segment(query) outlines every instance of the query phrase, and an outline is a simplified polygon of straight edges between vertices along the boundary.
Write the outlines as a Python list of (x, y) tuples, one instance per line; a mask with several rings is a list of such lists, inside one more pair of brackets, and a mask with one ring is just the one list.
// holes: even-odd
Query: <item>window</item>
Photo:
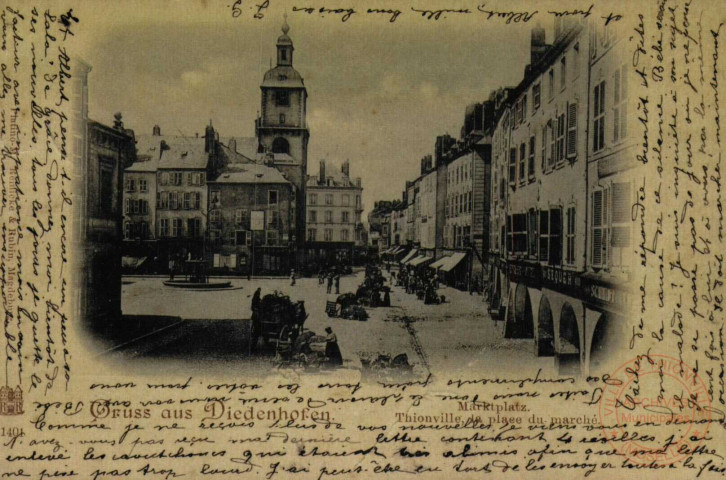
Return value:
[(182, 230), (182, 219), (180, 218), (176, 218), (172, 219), (172, 229), (171, 236), (173, 237), (177, 237), (181, 236)]
[(192, 197), (193, 203), (192, 208), (197, 209), (197, 210), (201, 208), (201, 193), (197, 192), (193, 192), (195, 193), (192, 193)]
[(317, 234), (317, 230), (313, 228), (307, 230), (307, 241), (311, 242), (316, 241)]
[(267, 218), (268, 222), (268, 227), (271, 228), (278, 228), (280, 219), (278, 210), (274, 209), (270, 209), (268, 212)]
[(285, 114), (283, 113), (282, 112), (279, 116), (279, 123), (282, 124), (280, 125), (285, 124), (286, 118)]
[(342, 202), (343, 206), (349, 206), (350, 204), (350, 197), (348, 194), (344, 194), (342, 197)]
[(277, 205), (278, 203), (278, 192), (275, 190), (271, 190), (269, 191), (268, 192), (268, 205), (272, 206), (273, 205)]
[(592, 195), (593, 220), (592, 251), (592, 265), (595, 267), (602, 267), (607, 265), (608, 243), (608, 216), (609, 194), (608, 188), (594, 191)]
[(132, 208), (131, 207), (132, 199), (126, 198), (124, 201), (124, 213), (127, 214), (131, 213)]
[(594, 109), (593, 118), (593, 151), (598, 152), (604, 148), (605, 114), (605, 82), (603, 81), (594, 87), (593, 96)]
[(139, 187), (139, 191), (142, 192), (146, 192), (148, 191), (147, 180), (145, 179), (141, 179), (138, 181)]
[(527, 114), (527, 95), (526, 92), (522, 98), (522, 110), (521, 121), (524, 122)]
[(266, 244), (272, 246), (274, 246), (278, 244), (278, 232), (275, 230), (267, 230), (266, 233)]
[(531, 135), (529, 141), (529, 146), (528, 169), (528, 176), (530, 180), (533, 180), (535, 175), (535, 135)]
[(310, 211), (309, 212), (309, 221), (312, 223), (317, 223), (317, 211), (313, 210), (312, 210)]
[(209, 216), (209, 221), (212, 223), (217, 223), (220, 221), (221, 213), (220, 215), (220, 210), (216, 209), (214, 209), (210, 211)]
[(236, 232), (233, 230), (232, 230), (227, 233), (227, 241), (226, 243), (233, 245), (237, 244), (236, 243)]
[[(278, 90), (275, 94), (276, 105), (279, 106), (289, 106), (289, 95), (287, 91), (285, 90)], [(284, 55), (286, 50), (282, 50), (282, 54)]]
[(272, 149), (272, 153), (283, 154), (289, 154), (289, 143), (285, 138), (279, 137), (273, 140)]
[(624, 139), (627, 134), (627, 118), (626, 114), (627, 110), (627, 92), (626, 85), (627, 71), (624, 65), (615, 72), (613, 80), (613, 142), (618, 142)]
[(177, 209), (178, 207), (178, 196), (177, 192), (169, 192), (169, 209)]
[(539, 213), (539, 260), (545, 263), (548, 259), (549, 249), (549, 210), (541, 210)]
[(532, 90), (533, 100), (533, 113), (539, 108), (541, 99), (541, 86), (539, 83), (534, 85)]
[(197, 218), (188, 218), (187, 221), (187, 236), (195, 238), (200, 237), (202, 233), (201, 228), (201, 219)]
[(571, 159), (576, 158), (577, 154), (577, 113), (578, 107), (577, 103), (568, 103), (567, 129), (566, 152), (567, 159)]
[(520, 146), (519, 177), (520, 184), (523, 184), (526, 178), (525, 172), (526, 152), (526, 144), (522, 143)]
[(576, 223), (575, 207), (568, 207), (566, 217), (567, 224), (565, 244), (565, 263), (572, 266), (575, 262), (575, 235), (576, 231), (575, 227)]
[(614, 266), (623, 266), (625, 261), (624, 255), (630, 245), (632, 216), (631, 209), (632, 204), (631, 199), (630, 182), (612, 183), (610, 242), (610, 264)]
[(241, 225), (244, 223), (246, 216), (246, 209), (236, 209), (235, 212), (235, 224), (237, 225)]
[(348, 211), (345, 211), (341, 212), (341, 219), (342, 223), (346, 224), (349, 223), (349, 213)]
[(549, 165), (547, 158), (547, 129), (548, 127), (546, 123), (542, 128), (541, 141), (541, 171), (545, 173), (548, 169)]
[(170, 172), (170, 183), (173, 185), (180, 186), (182, 183), (182, 172)]
[(554, 69), (550, 69), (548, 75), (549, 79), (548, 88), (548, 99), (550, 99), (551, 100), (554, 96)]
[(132, 224), (129, 222), (124, 222), (124, 239), (128, 240), (132, 238)]
[(537, 256), (537, 223), (538, 219), (537, 212), (533, 209), (529, 209), (527, 216), (527, 228), (528, 248), (528, 252), (529, 256), (536, 258)]
[(184, 192), (183, 196), (184, 200), (184, 209), (188, 210), (190, 209), (192, 204), (191, 201), (191, 193), (189, 192)]
[(562, 232), (562, 223), (561, 219), (562, 213), (561, 208), (557, 207), (549, 210), (541, 210), (539, 215), (540, 219), (539, 230), (539, 260), (544, 262), (547, 261), (551, 265), (561, 265), (562, 261), (562, 246), (561, 242)]
[(560, 89), (564, 89), (566, 85), (567, 68), (566, 67), (566, 57), (564, 54), (560, 61)]
[(512, 253), (517, 254), (527, 254), (527, 213), (522, 214), (515, 214), (509, 217), (511, 226), (510, 225)]
[(340, 231), (340, 240), (344, 242), (350, 241), (349, 240), (349, 231), (346, 229), (344, 229)]
[(162, 237), (168, 237), (170, 233), (170, 223), (169, 219), (160, 219), (159, 224), (159, 236)]
[(132, 178), (127, 178), (125, 184), (126, 182), (126, 189), (125, 187), (126, 192), (134, 192), (135, 190), (135, 180)]
[(168, 192), (159, 192), (161, 193), (157, 193), (158, 199), (158, 205), (160, 209), (167, 209), (169, 204), (169, 197)]
[(311, 193), (309, 199), (310, 206), (311, 205), (317, 205), (317, 194)]
[(243, 230), (236, 230), (235, 233), (235, 245), (240, 246), (247, 246), (247, 242), (248, 232)]
[(332, 229), (325, 229), (324, 234), (324, 239), (327, 243), (328, 242), (332, 241), (332, 233), (333, 233)]
[(361, 209), (361, 197), (360, 195), (356, 195), (356, 207), (357, 209)]
[(473, 201), (472, 196), (472, 192), (468, 192), (468, 211), (470, 212), (472, 211)]
[(556, 154), (556, 161), (558, 165), (564, 160), (565, 156), (565, 114), (563, 113), (558, 117), (557, 126)]
[(169, 182), (169, 177), (168, 172), (160, 172), (158, 175), (160, 185), (167, 185)]
[(327, 210), (329, 211), (325, 211), (325, 223), (332, 223), (333, 219), (333, 215), (332, 211), (331, 211)]
[(517, 153), (516, 148), (510, 148), (509, 165), (509, 185), (514, 187), (516, 182), (516, 163)]
[(326, 194), (325, 197), (325, 204), (328, 205), (333, 205), (333, 195), (331, 194)]

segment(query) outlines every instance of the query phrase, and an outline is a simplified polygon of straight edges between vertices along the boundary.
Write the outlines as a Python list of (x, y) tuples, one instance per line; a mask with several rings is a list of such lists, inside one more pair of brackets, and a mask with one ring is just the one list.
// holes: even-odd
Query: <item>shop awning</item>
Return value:
[(415, 266), (419, 266), (424, 264), (429, 261), (433, 261), (434, 257), (423, 255), (421, 255), (409, 261), (409, 265)]
[(402, 259), (400, 263), (403, 264), (405, 264), (416, 256), (418, 250), (414, 248)]
[(451, 257), (452, 256), (444, 256), (436, 261), (429, 265), (430, 268), (437, 269), (444, 265)]
[(446, 262), (440, 268), (441, 271), (448, 272), (455, 268), (466, 256), (466, 253), (460, 252), (455, 252), (449, 257), (448, 257)]

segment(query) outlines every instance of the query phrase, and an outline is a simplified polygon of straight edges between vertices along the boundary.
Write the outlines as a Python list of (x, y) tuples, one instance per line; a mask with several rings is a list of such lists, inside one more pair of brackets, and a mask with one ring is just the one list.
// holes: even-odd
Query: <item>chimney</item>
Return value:
[(160, 127), (159, 125), (154, 125), (152, 131), (152, 135), (155, 136), (161, 136), (161, 132)]
[(349, 177), (350, 171), (350, 164), (348, 159), (346, 159), (343, 163), (341, 167), (342, 173), (347, 177)]
[(319, 182), (324, 185), (326, 182), (326, 177), (325, 160), (320, 160), (320, 165)]
[(114, 129), (122, 131), (124, 130), (124, 127), (122, 117), (122, 112), (118, 112), (114, 114)]
[(236, 146), (237, 146), (236, 141), (237, 140), (233, 138), (231, 139), (230, 139), (228, 147), (234, 152), (236, 152), (237, 151)]
[(356, 177), (354, 181), (357, 188), (362, 188), (362, 181), (361, 177)]
[(545, 41), (545, 29), (538, 25), (532, 29), (531, 34), (531, 53), (530, 64), (535, 65), (543, 56), (546, 52), (547, 48)]

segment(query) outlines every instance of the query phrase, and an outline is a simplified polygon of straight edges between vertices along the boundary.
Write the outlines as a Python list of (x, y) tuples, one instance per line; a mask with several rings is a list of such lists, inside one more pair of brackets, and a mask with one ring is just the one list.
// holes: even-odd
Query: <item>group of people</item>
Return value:
[(332, 293), (333, 285), (335, 288), (335, 294), (340, 294), (340, 280), (341, 274), (334, 268), (330, 268), (326, 269), (321, 267), (319, 271), (318, 276), (319, 285), (325, 285), (327, 282), (327, 293), (330, 294)]
[(429, 269), (420, 269), (416, 270), (413, 266), (407, 265), (403, 265), (399, 271), (397, 285), (405, 288), (406, 292), (411, 294), (415, 293), (419, 299), (423, 300), (425, 304), (440, 303), (441, 301), (437, 294), (437, 290), (439, 286), (439, 279), (438, 274), (435, 270)]

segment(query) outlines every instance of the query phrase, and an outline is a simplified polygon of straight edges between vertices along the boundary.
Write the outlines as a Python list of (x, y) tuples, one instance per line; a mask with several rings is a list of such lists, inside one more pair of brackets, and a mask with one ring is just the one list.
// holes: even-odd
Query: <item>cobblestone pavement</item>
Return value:
[[(534, 355), (533, 340), (504, 339), (502, 321), (496, 322), (488, 315), (483, 297), (443, 286), (439, 292), (447, 297), (447, 303), (439, 305), (427, 305), (399, 287), (392, 287), (390, 308), (367, 308), (370, 318), (366, 321), (329, 318), (324, 312), (326, 300), (334, 301), (337, 294), (326, 294), (326, 287), (318, 284), (317, 279), (299, 278), (295, 286), (290, 286), (290, 279), (232, 279), (232, 289), (203, 291), (165, 287), (162, 278), (148, 277), (124, 277), (122, 312), (126, 319), (179, 318), (167, 328), (139, 339), (130, 338), (115, 345), (105, 345), (104, 357), (124, 361), (134, 356), (133, 368), (139, 373), (151, 373), (161, 368), (186, 372), (213, 371), (223, 375), (234, 373), (264, 373), (273, 367), (273, 355), (270, 351), (249, 355), (250, 300), (255, 289), (261, 286), (263, 295), (278, 290), (288, 295), (294, 300), (304, 300), (309, 317), (304, 327), (322, 335), (326, 326), (330, 326), (336, 334), (344, 359), (344, 372), (339, 370), (337, 374), (360, 375), (361, 356), (394, 355), (405, 353), (419, 375), (471, 376), (505, 372), (512, 368), (542, 368), (543, 373), (555, 373), (552, 358), (539, 359)], [(363, 272), (341, 277), (340, 293), (354, 292), (363, 280)]]

